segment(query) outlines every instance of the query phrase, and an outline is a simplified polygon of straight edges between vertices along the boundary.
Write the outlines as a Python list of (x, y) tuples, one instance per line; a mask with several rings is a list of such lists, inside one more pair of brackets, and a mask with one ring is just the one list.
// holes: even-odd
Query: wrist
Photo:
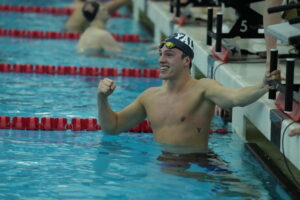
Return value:
[(97, 98), (100, 100), (106, 100), (108, 96), (106, 95), (101, 92), (97, 92)]
[(268, 92), (269, 88), (269, 85), (264, 83), (263, 83), (259, 85), (259, 90), (263, 91), (264, 92)]

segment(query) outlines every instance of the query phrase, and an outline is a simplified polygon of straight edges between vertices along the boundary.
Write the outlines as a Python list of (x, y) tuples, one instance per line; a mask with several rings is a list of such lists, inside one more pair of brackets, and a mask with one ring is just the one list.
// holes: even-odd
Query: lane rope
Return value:
[(79, 67), (73, 66), (65, 66), (61, 65), (57, 66), (51, 65), (44, 65), (36, 64), (38, 65), (28, 64), (18, 64), (0, 63), (0, 73), (33, 73), (37, 74), (58, 75), (70, 75), (93, 76), (111, 76), (134, 77), (157, 78), (158, 78), (160, 73), (160, 69), (151, 69), (129, 68), (125, 68), (119, 69), (114, 67), (110, 68), (106, 67), (98, 68), (100, 67), (93, 67), (83, 66)]
[[(73, 13), (74, 9), (69, 8), (53, 7), (46, 7), (36, 6), (18, 5), (4, 4), (0, 4), (0, 11), (8, 12), (12, 12), (31, 13), (40, 13), (44, 14), (63, 15), (70, 15)], [(110, 17), (115, 18), (127, 18), (131, 16), (127, 15), (123, 15), (117, 11), (110, 14)]]
[[(64, 131), (68, 130), (77, 131), (96, 131), (101, 130), (101, 126), (97, 122), (97, 118), (72, 118), (70, 123), (67, 118), (60, 117), (56, 118), (46, 117), (39, 118), (34, 116), (28, 117), (15, 116), (15, 117), (4, 116), (0, 116), (0, 129), (26, 130), (31, 130), (54, 131)], [(130, 129), (128, 132), (139, 133), (152, 133), (152, 129), (150, 124), (148, 120), (144, 120), (136, 126)], [(211, 133), (226, 134), (230, 132), (225, 128), (214, 129), (210, 129), (209, 134), (213, 134)]]
[[(34, 30), (14, 29), (10, 29), (0, 28), (0, 36), (5, 37), (18, 37), (22, 38), (41, 39), (72, 39), (77, 40), (81, 37), (79, 32), (70, 32), (50, 31)], [(130, 42), (139, 43), (150, 42), (150, 40), (148, 39), (141, 39), (139, 35), (137, 34), (123, 34), (111, 33), (114, 38), (114, 39), (120, 42)]]

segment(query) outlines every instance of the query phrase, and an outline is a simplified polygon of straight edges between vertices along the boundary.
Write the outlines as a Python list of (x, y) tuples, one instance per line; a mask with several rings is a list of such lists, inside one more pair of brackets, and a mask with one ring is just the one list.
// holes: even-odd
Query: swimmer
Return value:
[(108, 98), (116, 88), (114, 81), (107, 78), (100, 81), (97, 91), (97, 96), (99, 120), (104, 133), (113, 134), (117, 134), (128, 130), (141, 122), (147, 117), (152, 127), (155, 140), (160, 143), (188, 148), (180, 148), (179, 152), (174, 148), (165, 149), (164, 151), (175, 153), (208, 153), (208, 136), (211, 122), (214, 112), (215, 106), (218, 105), (223, 108), (231, 108), (237, 106), (245, 106), (254, 102), (267, 93), (270, 87), (268, 82), (272, 80), (276, 80), (280, 81), (280, 71), (278, 70), (268, 73), (260, 84), (239, 89), (234, 89), (225, 87), (216, 81), (208, 78), (204, 78), (199, 80), (193, 79), (190, 74), (190, 68), (194, 57), (193, 42), (188, 35), (181, 33), (175, 33), (163, 41), (160, 46), (160, 56), (159, 60), (160, 70), (160, 77), (164, 82), (163, 86), (150, 88), (139, 95), (135, 101), (119, 112), (114, 112), (109, 105)]
[[(235, 179), (238, 186), (242, 186), (239, 180), (231, 174), (230, 170), (227, 163), (211, 152), (208, 146), (209, 132), (216, 105), (221, 107), (227, 109), (237, 106), (245, 106), (255, 102), (270, 90), (269, 82), (275, 80), (280, 81), (280, 71), (278, 70), (272, 72), (265, 75), (262, 82), (254, 86), (250, 86), (239, 89), (234, 89), (225, 87), (215, 80), (204, 78), (197, 80), (191, 77), (190, 70), (194, 56), (194, 47), (193, 42), (189, 36), (183, 33), (176, 33), (171, 35), (162, 42), (159, 47), (159, 53), (160, 79), (164, 80), (161, 86), (149, 88), (143, 92), (130, 104), (122, 110), (118, 112), (113, 111), (109, 103), (108, 98), (116, 90), (116, 85), (113, 80), (106, 78), (100, 80), (97, 91), (97, 99), (99, 120), (103, 132), (107, 134), (117, 134), (126, 131), (135, 126), (147, 118), (151, 125), (155, 141), (161, 145), (162, 153), (157, 159), (166, 167), (162, 167), (163, 172), (185, 177), (195, 178), (201, 180), (211, 179), (218, 181), (220, 176), (222, 179), (231, 180)], [(190, 165), (196, 165), (217, 172), (216, 176), (206, 173), (189, 171)], [(246, 183), (244, 188), (249, 188)]]
[(269, 82), (273, 80), (280, 80), (280, 71), (278, 70), (272, 72), (265, 75), (262, 82), (254, 86), (250, 86), (239, 89), (234, 89), (225, 87), (216, 81), (208, 78), (204, 78), (197, 80), (191, 77), (190, 70), (194, 56), (193, 42), (189, 36), (183, 33), (176, 33), (171, 35), (162, 42), (159, 48), (160, 55), (159, 59), (160, 71), (160, 77), (163, 81), (162, 86), (149, 88), (143, 92), (129, 105), (122, 110), (118, 112), (112, 110), (109, 104), (108, 97), (114, 92), (116, 85), (113, 80), (106, 78), (100, 80), (97, 92), (97, 99), (99, 120), (103, 132), (109, 134), (117, 134), (126, 131), (135, 126), (147, 118), (151, 124), (155, 141), (160, 144), (162, 151), (162, 155), (158, 157), (158, 160), (169, 166), (163, 169), (167, 172), (184, 176), (196, 176), (200, 173), (191, 173), (187, 170), (191, 164), (196, 164), (205, 168), (214, 170), (226, 174), (230, 174), (225, 161), (221, 160), (218, 156), (214, 155), (208, 147), (209, 129), (216, 105), (228, 109), (237, 106), (245, 106), (254, 102), (267, 93), (270, 87)]
[[(81, 1), (77, 2), (75, 9), (71, 16), (69, 18), (64, 26), (64, 30), (66, 31), (75, 32), (82, 32), (90, 25), (91, 21), (85, 17), (82, 11), (84, 8), (85, 3), (93, 2), (97, 2), (99, 3), (102, 1), (96, 0), (87, 0), (85, 1)], [(109, 14), (114, 12), (119, 8), (122, 6), (130, 3), (130, 0), (113, 0), (105, 3), (103, 3), (103, 7), (105, 7), (108, 13)]]
[[(89, 21), (91, 21), (90, 25), (84, 32), (80, 37), (77, 46), (77, 51), (82, 54), (86, 56), (103, 57), (132, 61), (138, 64), (142, 65), (146, 65), (145, 60), (146, 59), (123, 52), (123, 46), (118, 42), (114, 38), (111, 33), (105, 30), (106, 21), (108, 20), (109, 16), (106, 7), (97, 2), (87, 2), (83, 7), (82, 11), (85, 18)], [(136, 48), (131, 48), (131, 50), (139, 50)]]
[(74, 9), (74, 10), (82, 6), (86, 1), (87, 0), (75, 0), (70, 4), (65, 7), (67, 8)]
[[(86, 4), (86, 3), (90, 3), (95, 2), (99, 3), (102, 1), (98, 0), (90, 0), (88, 1), (81, 1), (76, 4), (76, 8), (72, 14), (69, 18), (64, 26), (64, 30), (66, 31), (75, 32), (83, 32), (90, 24), (92, 20), (84, 15), (83, 9), (84, 11)], [(130, 3), (130, 0), (114, 0), (103, 3), (102, 7), (106, 9), (109, 15), (110, 14), (116, 11), (120, 7)], [(86, 9), (90, 9), (92, 8), (88, 8)]]
[(107, 19), (108, 21), (109, 15), (107, 9), (102, 5), (97, 2), (87, 2), (83, 7), (82, 12), (86, 19), (91, 22), (89, 26), (80, 37), (78, 42), (77, 47), (78, 52), (83, 53), (86, 51), (99, 51), (103, 50), (113, 52), (122, 52), (122, 46), (113, 38), (112, 34), (105, 30), (105, 26)]

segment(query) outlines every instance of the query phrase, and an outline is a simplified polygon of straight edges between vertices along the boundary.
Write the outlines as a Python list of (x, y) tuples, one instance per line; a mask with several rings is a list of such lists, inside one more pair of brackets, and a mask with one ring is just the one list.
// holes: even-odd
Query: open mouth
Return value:
[(169, 67), (167, 66), (160, 66), (160, 71), (165, 71), (169, 69)]

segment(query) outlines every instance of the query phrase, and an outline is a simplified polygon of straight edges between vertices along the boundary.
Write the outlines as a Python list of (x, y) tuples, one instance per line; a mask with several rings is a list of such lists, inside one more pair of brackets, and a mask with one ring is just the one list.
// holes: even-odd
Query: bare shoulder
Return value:
[(141, 93), (140, 97), (144, 98), (148, 98), (147, 97), (155, 95), (161, 91), (161, 87), (152, 87), (147, 89), (142, 93)]
[(219, 83), (215, 80), (208, 78), (201, 78), (203, 79), (199, 79), (199, 82), (202, 84), (206, 84), (204, 85), (209, 84), (217, 84)]
[(208, 89), (216, 87), (216, 86), (220, 86), (221, 85), (218, 81), (208, 78), (203, 78), (199, 80), (198, 79), (198, 84), (200, 84), (204, 89)]
[(142, 103), (146, 103), (146, 102), (150, 101), (158, 95), (161, 90), (160, 88), (162, 87), (152, 87), (147, 89), (139, 95), (138, 100), (139, 101)]
[(99, 38), (99, 36), (104, 37), (111, 37), (111, 34), (107, 31), (106, 30), (91, 26), (92, 27), (87, 28), (84, 33), (86, 33), (90, 35), (93, 34), (96, 36), (96, 34)]

